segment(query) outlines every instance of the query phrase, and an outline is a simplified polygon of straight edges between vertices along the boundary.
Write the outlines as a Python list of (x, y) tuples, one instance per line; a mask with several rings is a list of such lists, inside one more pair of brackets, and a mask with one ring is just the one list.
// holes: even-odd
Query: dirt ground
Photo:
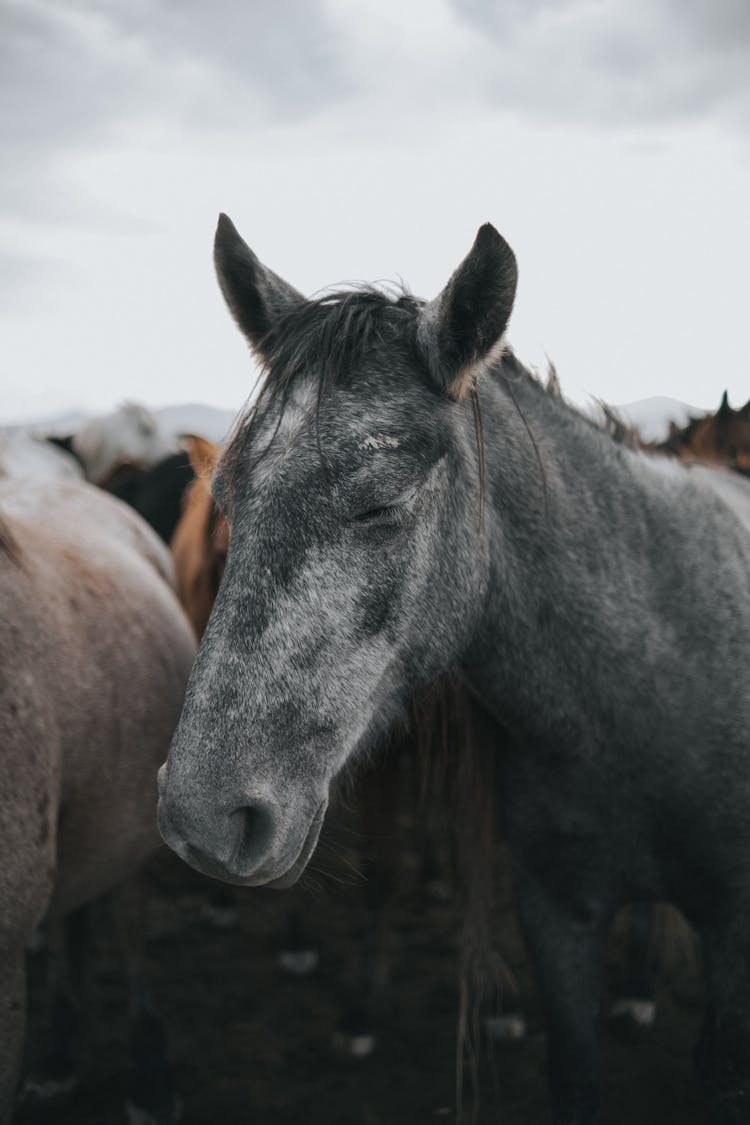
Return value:
[[(416, 1125), (455, 1120), (455, 1079), (457, 924), (455, 900), (436, 901), (416, 874), (396, 911), (393, 980), (390, 1003), (381, 1018), (376, 1052), (358, 1063), (341, 1057), (332, 1046), (341, 1007), (341, 973), (358, 934), (360, 890), (355, 880), (309, 875), (303, 886), (287, 892), (242, 891), (237, 925), (220, 931), (201, 918), (208, 884), (164, 849), (150, 866), (151, 907), (148, 934), (148, 958), (154, 992), (168, 1025), (173, 1063), (188, 1125)], [(705, 1120), (690, 1062), (700, 1020), (701, 996), (695, 975), (685, 967), (659, 986), (657, 1024), (648, 1031), (625, 1037), (607, 1031), (605, 1050), (604, 1125), (698, 1125)], [(74, 1095), (39, 1109), (23, 1103), (17, 1116), (18, 1125), (118, 1125), (122, 1122), (127, 1063), (123, 972), (105, 923), (101, 925), (95, 971), (95, 1050), (83, 1081)], [(515, 1044), (481, 1048), (478, 1125), (547, 1125), (550, 1121), (544, 1078), (544, 1040), (533, 983), (517, 932), (508, 894), (497, 910), (497, 936), (507, 959), (520, 980), (529, 1026), (527, 1037)], [(277, 965), (277, 953), (291, 903), (301, 909), (318, 942), (321, 957), (317, 970), (303, 980), (288, 976)], [(32, 963), (30, 1049), (40, 1033), (40, 985)]]

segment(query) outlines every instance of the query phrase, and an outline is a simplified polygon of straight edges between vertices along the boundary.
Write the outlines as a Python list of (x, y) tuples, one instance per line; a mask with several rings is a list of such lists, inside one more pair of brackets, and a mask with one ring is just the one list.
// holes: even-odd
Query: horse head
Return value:
[(260, 262), (224, 215), (216, 231), (215, 256), (219, 282), (230, 309), (264, 369), (266, 378), (255, 405), (233, 434), (213, 473), (213, 493), (232, 530), (225, 572), (191, 677), (182, 717), (160, 779), (159, 824), (165, 841), (193, 866), (234, 883), (288, 885), (301, 874), (317, 842), (332, 781), (352, 757), (366, 751), (419, 690), (455, 666), (481, 616), (490, 558), (481, 520), (482, 468), (475, 386), (480, 371), (500, 352), (515, 293), (517, 265), (510, 247), (489, 224), (481, 228), (470, 252), (437, 298), (427, 304), (409, 295), (366, 288), (309, 301)]

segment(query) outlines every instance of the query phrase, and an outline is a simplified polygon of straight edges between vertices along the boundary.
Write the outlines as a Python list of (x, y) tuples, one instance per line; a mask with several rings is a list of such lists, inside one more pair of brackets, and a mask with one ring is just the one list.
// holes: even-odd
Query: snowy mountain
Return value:
[(236, 411), (195, 403), (190, 403), (163, 407), (152, 411), (164, 430), (175, 435), (194, 433), (220, 444), (227, 436), (237, 415)]
[[(628, 425), (636, 428), (644, 441), (660, 441), (667, 438), (670, 424), (673, 420), (681, 429), (693, 417), (701, 416), (708, 411), (665, 396), (656, 396), (626, 404), (609, 404), (619, 417)], [(593, 407), (593, 413), (597, 415), (599, 408), (598, 403)]]
[[(236, 415), (235, 411), (197, 403), (171, 405), (151, 410), (164, 432), (175, 435), (194, 433), (220, 443), (228, 434)], [(78, 410), (73, 410), (60, 415), (39, 417), (8, 425), (0, 425), (0, 430), (28, 430), (35, 433), (65, 436), (77, 432), (86, 420), (96, 415)]]

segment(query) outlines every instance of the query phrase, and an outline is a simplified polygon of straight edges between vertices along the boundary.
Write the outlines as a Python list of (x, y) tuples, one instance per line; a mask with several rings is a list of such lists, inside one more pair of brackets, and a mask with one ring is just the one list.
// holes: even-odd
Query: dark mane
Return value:
[(595, 424), (612, 438), (615, 444), (623, 445), (634, 450), (643, 450), (646, 445), (637, 427), (625, 422), (615, 407), (598, 397), (596, 401), (601, 411), (601, 420), (594, 419)]
[(354, 289), (334, 291), (292, 307), (281, 315), (260, 348), (266, 378), (262, 393), (268, 389), (271, 393), (286, 385), (304, 370), (314, 369), (318, 371), (321, 384), (325, 386), (345, 381), (354, 363), (373, 346), (405, 331), (411, 334), (415, 331), (417, 313), (423, 303), (401, 288), (381, 288), (364, 285)]
[[(238, 457), (250, 436), (254, 422), (266, 409), (280, 406), (279, 423), (293, 382), (303, 372), (313, 373), (318, 380), (317, 393), (318, 408), (329, 387), (347, 381), (354, 366), (369, 349), (398, 335), (406, 335), (407, 340), (415, 345), (417, 314), (424, 303), (401, 287), (361, 285), (355, 288), (330, 291), (317, 298), (303, 300), (279, 315), (272, 329), (255, 350), (261, 368), (259, 393), (249, 407), (240, 414), (225, 447), (217, 476), (233, 475)], [(257, 460), (267, 451), (259, 449)]]

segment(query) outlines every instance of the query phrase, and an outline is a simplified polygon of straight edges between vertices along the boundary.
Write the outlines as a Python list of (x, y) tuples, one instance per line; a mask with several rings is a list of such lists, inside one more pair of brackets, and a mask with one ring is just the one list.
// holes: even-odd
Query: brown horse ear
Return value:
[(219, 446), (198, 435), (188, 434), (182, 436), (181, 440), (188, 454), (191, 466), (196, 477), (207, 477), (211, 475), (219, 455)]
[(276, 319), (291, 306), (304, 301), (302, 295), (262, 264), (241, 237), (230, 219), (223, 213), (219, 216), (214, 245), (214, 259), (219, 285), (235, 321), (254, 349), (262, 358), (264, 345), (272, 331)]
[(723, 394), (717, 414), (718, 418), (725, 419), (733, 414), (732, 408), (729, 406), (728, 399), (728, 394), (727, 390), (724, 390)]
[(517, 284), (517, 266), (513, 250), (491, 224), (486, 223), (479, 230), (472, 248), (439, 296), (425, 306), (420, 315), (418, 343), (431, 375), (441, 391), (456, 400), (464, 399), (501, 342), (512, 310)]

